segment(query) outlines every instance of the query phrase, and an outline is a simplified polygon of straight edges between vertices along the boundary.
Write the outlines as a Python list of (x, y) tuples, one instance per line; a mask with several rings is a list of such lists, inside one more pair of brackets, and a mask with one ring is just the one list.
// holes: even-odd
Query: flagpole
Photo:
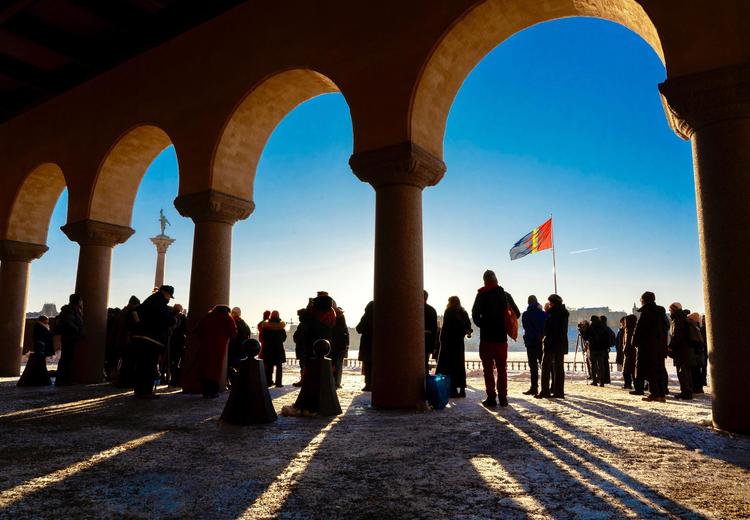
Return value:
[(551, 224), (550, 228), (552, 245), (553, 267), (554, 292), (557, 295), (557, 288), (556, 265), (556, 258), (554, 238), (554, 224), (552, 221), (552, 213), (550, 213), (550, 224)]

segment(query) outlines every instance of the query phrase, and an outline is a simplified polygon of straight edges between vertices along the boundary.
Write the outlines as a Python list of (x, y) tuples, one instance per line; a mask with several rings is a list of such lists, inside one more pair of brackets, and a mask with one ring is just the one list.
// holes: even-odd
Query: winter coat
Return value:
[(671, 317), (672, 322), (671, 331), (671, 337), (668, 347), (669, 356), (673, 358), (675, 365), (681, 367), (686, 367), (695, 366), (695, 358), (693, 349), (690, 343), (689, 330), (689, 325), (687, 319), (687, 313), (681, 310)]
[(551, 306), (547, 313), (548, 317), (545, 322), (544, 327), (544, 335), (543, 346), (545, 352), (565, 355), (569, 352), (568, 335), (568, 329), (569, 313), (564, 304)]
[(337, 314), (335, 326), (332, 331), (331, 350), (331, 354), (346, 354), (349, 344), (349, 332), (345, 317), (343, 313)]
[(262, 358), (266, 367), (278, 365), (285, 363), (286, 359), (284, 344), (287, 336), (285, 328), (286, 325), (284, 321), (272, 318), (263, 322), (263, 331), (264, 341), (262, 354)]
[(633, 345), (637, 348), (636, 365), (636, 376), (649, 381), (656, 380), (661, 377), (661, 367), (666, 356), (668, 324), (665, 309), (652, 302), (646, 304), (639, 310), (641, 314), (636, 325), (633, 335)]
[(425, 324), (425, 353), (428, 355), (437, 351), (439, 347), (438, 327), (436, 310), (431, 306), (425, 302), (424, 308)]
[(238, 317), (239, 318), (233, 318), (237, 327), (237, 335), (229, 342), (228, 353), (230, 363), (234, 363), (248, 356), (244, 344), (251, 336), (251, 332), (249, 327), (245, 321)]
[(32, 341), (34, 353), (47, 357), (52, 357), (55, 353), (52, 333), (46, 325), (38, 321), (33, 324), (32, 335), (33, 341)]
[(617, 333), (615, 342), (616, 352), (616, 358), (615, 362), (619, 365), (622, 365), (624, 361), (624, 353), (623, 348), (625, 332), (624, 328), (620, 328)]
[(56, 335), (60, 335), (63, 343), (73, 342), (85, 336), (84, 329), (84, 324), (82, 314), (79, 308), (69, 305), (63, 305), (59, 314), (56, 318), (54, 333)]
[(522, 325), (524, 332), (523, 337), (525, 345), (535, 345), (539, 343), (544, 335), (545, 331), (545, 325), (548, 315), (538, 304), (530, 304), (525, 312), (521, 316)]
[(465, 357), (464, 337), (472, 332), (471, 323), (467, 311), (461, 307), (447, 308), (444, 314), (442, 328), (440, 334), (440, 352), (437, 365), (436, 373), (448, 375), (451, 377), (451, 388), (466, 388)]
[(356, 331), (360, 334), (360, 341), (358, 357), (360, 361), (369, 363), (372, 362), (372, 347), (373, 319), (373, 312), (374, 302), (370, 301), (366, 307), (364, 313), (356, 327)]
[(516, 317), (521, 317), (520, 312), (511, 295), (505, 292), (503, 288), (498, 285), (492, 284), (484, 286), (478, 290), (472, 309), (471, 315), (474, 322), (480, 329), (480, 341), (495, 343), (507, 343), (508, 339), (505, 322), (505, 314), (508, 306), (510, 305)]
[(200, 342), (198, 354), (198, 365), (200, 373), (200, 379), (213, 381), (223, 387), (222, 375), (227, 364), (227, 348), (229, 340), (237, 337), (237, 327), (234, 320), (229, 313), (229, 308), (224, 306), (217, 306), (198, 322), (195, 332)]
[(162, 348), (166, 346), (171, 327), (175, 324), (174, 313), (169, 309), (167, 300), (162, 295), (160, 291), (151, 295), (133, 311), (136, 313), (133, 316), (134, 321), (131, 337), (144, 339)]
[[(305, 329), (305, 359), (311, 359), (314, 355), (313, 344), (320, 339), (324, 339), (331, 342), (333, 338), (333, 331), (336, 324), (336, 314), (332, 307), (325, 307), (330, 297), (319, 297), (313, 300), (313, 307), (306, 310), (301, 319), (304, 323)], [(318, 300), (322, 300), (322, 304), (316, 304)]]
[(610, 334), (611, 330), (607, 327), (599, 323), (592, 322), (591, 326), (587, 330), (584, 338), (589, 344), (590, 351), (597, 352), (608, 352), (610, 348)]

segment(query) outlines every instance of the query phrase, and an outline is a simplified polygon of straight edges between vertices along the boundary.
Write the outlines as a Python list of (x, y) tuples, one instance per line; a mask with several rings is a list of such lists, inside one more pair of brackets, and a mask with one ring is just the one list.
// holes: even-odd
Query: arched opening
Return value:
[[(437, 188), (425, 191), (425, 287), (435, 295), (434, 305), (440, 311), (449, 295), (458, 294), (467, 308), (471, 306), (484, 269), (493, 267), (522, 310), (530, 293), (543, 302), (553, 290), (550, 251), (511, 262), (507, 253), (516, 241), (554, 214), (560, 294), (570, 307), (610, 307), (612, 311), (630, 311), (642, 292), (653, 289), (662, 305), (677, 300), (692, 310), (702, 312), (697, 233), (689, 145), (675, 139), (664, 119), (657, 85), (666, 75), (661, 57), (650, 42), (615, 22), (587, 17), (548, 21), (517, 33), (488, 54), (465, 81), (453, 104), (443, 141), (440, 118), (435, 119), (437, 132), (425, 140), (434, 152), (443, 155), (449, 171)], [(680, 233), (673, 231), (679, 221)]]
[(223, 131), (215, 152), (211, 173), (211, 185), (213, 189), (253, 201), (253, 187), (257, 166), (264, 147), (270, 135), (282, 119), (298, 105), (314, 97), (327, 93), (338, 92), (338, 87), (327, 77), (315, 71), (307, 69), (293, 69), (273, 75), (258, 85), (241, 101), (228, 120)]
[(37, 167), (26, 177), (16, 195), (11, 208), (8, 223), (8, 228), (5, 234), (8, 240), (12, 240), (37, 244), (46, 244), (48, 231), (53, 211), (66, 186), (64, 175), (59, 166), (53, 163), (44, 163)]
[(547, 2), (523, 3), (512, 0), (492, 0), (482, 3), (470, 11), (450, 29), (436, 47), (425, 66), (414, 94), (410, 130), (411, 140), (441, 158), (448, 112), (461, 86), (472, 70), (491, 50), (513, 35), (536, 24), (566, 17), (580, 16), (601, 18), (623, 25), (642, 37), (664, 63), (664, 56), (656, 29), (643, 8), (634, 0), (615, 0), (610, 2), (558, 0)]
[(159, 154), (172, 143), (169, 137), (160, 127), (150, 125), (142, 125), (130, 130), (120, 138), (106, 156), (100, 167), (91, 196), (88, 216), (92, 220), (124, 226), (129, 226), (132, 218), (133, 205), (142, 179), (148, 167)]

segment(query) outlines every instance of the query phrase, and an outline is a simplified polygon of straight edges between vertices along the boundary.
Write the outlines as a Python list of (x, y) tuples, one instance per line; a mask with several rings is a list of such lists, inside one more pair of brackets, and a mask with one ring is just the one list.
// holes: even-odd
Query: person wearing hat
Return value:
[(565, 379), (564, 356), (568, 354), (569, 347), (567, 334), (568, 330), (569, 314), (560, 296), (552, 293), (548, 298), (546, 309), (548, 316), (544, 323), (543, 354), (541, 372), (541, 391), (534, 397), (539, 398), (545, 397), (564, 398), (564, 383)]
[(133, 320), (132, 349), (135, 360), (135, 397), (143, 399), (154, 399), (159, 397), (153, 394), (154, 383), (157, 372), (157, 362), (160, 354), (164, 352), (166, 347), (170, 329), (175, 323), (174, 316), (167, 303), (174, 297), (174, 287), (163, 284), (137, 307), (132, 315)]

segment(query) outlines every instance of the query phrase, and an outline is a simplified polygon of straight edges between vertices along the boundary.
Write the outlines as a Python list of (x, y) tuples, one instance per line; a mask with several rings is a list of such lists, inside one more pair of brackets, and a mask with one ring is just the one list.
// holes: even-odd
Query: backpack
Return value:
[(518, 320), (513, 310), (512, 306), (508, 304), (505, 311), (505, 326), (507, 335), (515, 341), (517, 341), (519, 328), (518, 325)]

